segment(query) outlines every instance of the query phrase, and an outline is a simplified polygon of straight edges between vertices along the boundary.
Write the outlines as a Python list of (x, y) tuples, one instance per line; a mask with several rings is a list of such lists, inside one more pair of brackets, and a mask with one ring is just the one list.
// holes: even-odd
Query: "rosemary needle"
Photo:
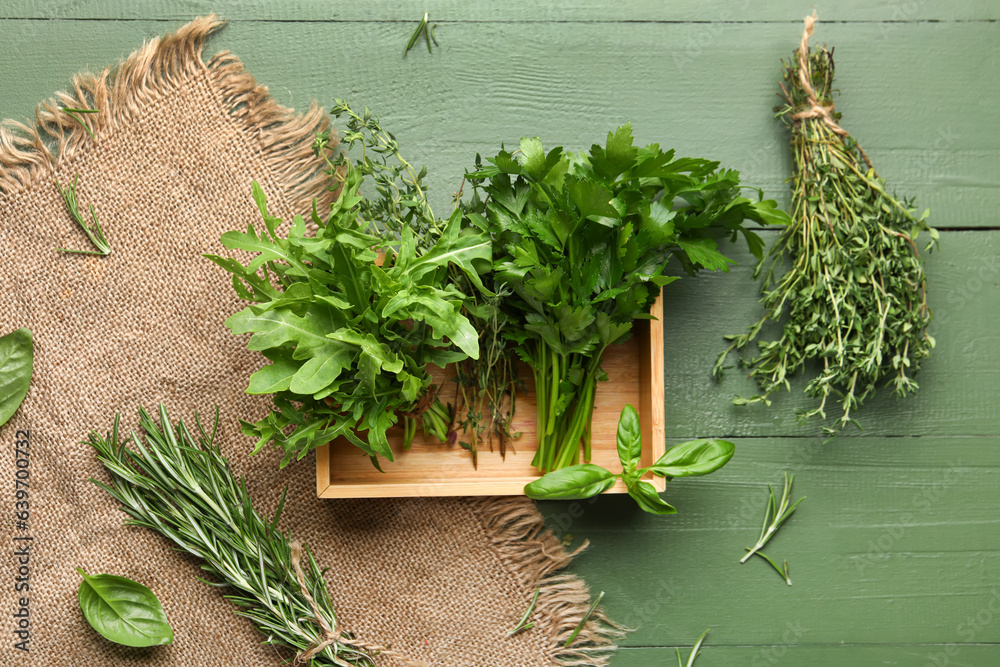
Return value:
[(692, 649), (687, 662), (686, 665), (682, 662), (682, 656), (680, 648), (676, 648), (676, 653), (678, 661), (678, 667), (693, 667), (695, 659), (699, 653), (700, 648), (710, 630), (708, 628), (698, 639)]
[(94, 133), (78, 114), (94, 114), (99, 113), (99, 109), (87, 109), (64, 107), (60, 107), (60, 110), (75, 119), (88, 133), (92, 139), (96, 139)]
[(602, 590), (576, 627), (573, 632), (564, 644), (564, 647), (568, 648), (576, 639), (591, 616), (601, 601), (605, 594)]
[(540, 594), (540, 587), (536, 589), (529, 606), (518, 623), (512, 630), (507, 633), (507, 637), (511, 637), (521, 631), (529, 629), (533, 627), (533, 623), (527, 622), (533, 612)]

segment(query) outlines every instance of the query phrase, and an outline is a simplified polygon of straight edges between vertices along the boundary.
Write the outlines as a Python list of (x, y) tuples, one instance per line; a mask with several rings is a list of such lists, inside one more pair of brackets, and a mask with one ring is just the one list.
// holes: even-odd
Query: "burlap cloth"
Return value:
[[(282, 526), (309, 544), (324, 567), (341, 626), (368, 642), (390, 647), (414, 661), (434, 665), (507, 667), (605, 663), (612, 647), (606, 626), (590, 623), (582, 638), (594, 650), (569, 652), (560, 647), (586, 609), (589, 596), (582, 580), (554, 573), (569, 562), (569, 554), (543, 529), (539, 511), (526, 499), (429, 499), (333, 501), (316, 499), (313, 457), (280, 471), (273, 451), (249, 458), (250, 440), (238, 433), (237, 418), (258, 418), (266, 409), (266, 400), (243, 393), (249, 375), (263, 360), (222, 325), (240, 306), (226, 276), (201, 253), (225, 253), (218, 240), (222, 232), (259, 220), (249, 193), (252, 178), (261, 182), (274, 212), (285, 216), (304, 211), (325, 186), (310, 150), (313, 133), (327, 121), (318, 107), (301, 116), (277, 106), (231, 54), (219, 54), (205, 64), (200, 56), (204, 38), (220, 24), (210, 16), (145, 46), (111, 71), (75, 77), (72, 91), (40, 106), (35, 127), (7, 125), (0, 137), (0, 333), (27, 326), (35, 333), (35, 370), (28, 397), (13, 420), (0, 430), (4, 552), (11, 552), (14, 535), (32, 535), (30, 562), (31, 652), (12, 649), (15, 559), (3, 558), (0, 662), (5, 665), (276, 665), (291, 657), (264, 645), (249, 621), (236, 616), (221, 592), (200, 582), (196, 560), (173, 551), (166, 540), (146, 529), (123, 526), (124, 513), (87, 478), (106, 478), (90, 447), (78, 443), (90, 429), (108, 430), (117, 411), (134, 427), (137, 407), (166, 403), (175, 419), (221, 409), (220, 440), (237, 473), (245, 475), (259, 511), (272, 512), (284, 485), (290, 487)], [(173, 646), (133, 650), (106, 642), (88, 626), (77, 607), (78, 568), (127, 576), (148, 585), (160, 598), (176, 633)], [(56, 247), (87, 248), (87, 241), (69, 218), (55, 186), (78, 175), (81, 208), (95, 204), (113, 249), (108, 258), (57, 253)], [(15, 430), (31, 429), (31, 515), (27, 532), (13, 524)], [(507, 639), (540, 583), (543, 587), (531, 631)], [(56, 110), (56, 105), (99, 108), (99, 115), (85, 117), (97, 137), (92, 140), (77, 122)], [(400, 665), (404, 661), (382, 656), (379, 665)]]

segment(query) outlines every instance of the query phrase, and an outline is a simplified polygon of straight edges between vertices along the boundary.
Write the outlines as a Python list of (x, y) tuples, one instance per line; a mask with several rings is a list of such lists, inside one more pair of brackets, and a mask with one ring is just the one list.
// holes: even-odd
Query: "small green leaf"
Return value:
[(624, 407), (621, 413), (617, 430), (617, 451), (624, 470), (628, 470), (631, 462), (632, 470), (637, 465), (641, 455), (642, 446), (640, 420), (636, 409), (630, 404)]
[(32, 332), (24, 327), (0, 337), (0, 426), (6, 423), (14, 414), (26, 396), (32, 375), (33, 365), (33, 345)]
[(677, 512), (674, 507), (663, 501), (652, 484), (648, 482), (641, 481), (628, 484), (628, 493), (644, 511), (658, 515), (673, 514)]
[(734, 444), (728, 441), (713, 439), (699, 439), (679, 444), (673, 447), (651, 466), (647, 469), (660, 476), (671, 477), (697, 476), (710, 473), (720, 468), (728, 462), (734, 454), (735, 448)]
[(536, 499), (577, 499), (588, 498), (602, 493), (613, 486), (617, 477), (615, 474), (597, 465), (585, 463), (571, 466), (550, 472), (525, 486), (525, 493), (528, 497)]
[(88, 575), (78, 567), (78, 572), (84, 579), (78, 590), (79, 603), (84, 616), (90, 625), (101, 635), (112, 642), (133, 647), (144, 647), (171, 644), (173, 640), (173, 633), (161, 604), (151, 590), (140, 584), (124, 577), (108, 574)]

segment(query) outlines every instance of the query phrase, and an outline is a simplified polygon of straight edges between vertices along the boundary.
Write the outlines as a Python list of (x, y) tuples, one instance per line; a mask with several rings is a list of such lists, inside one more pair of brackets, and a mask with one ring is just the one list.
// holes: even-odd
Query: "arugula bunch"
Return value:
[[(271, 440), (284, 451), (282, 466), (341, 435), (368, 454), (377, 467), (377, 455), (394, 460), (385, 432), (402, 416), (418, 417), (423, 406), (434, 404), (422, 417), (436, 416), (435, 436), (444, 440), (451, 419), (445, 407), (434, 401), (427, 365), (439, 366), (479, 355), (478, 334), (461, 310), (465, 296), (445, 280), (450, 266), (466, 273), (471, 282), (481, 284), (473, 262), (491, 259), (491, 240), (483, 233), (461, 230), (461, 211), (451, 216), (432, 243), (418, 244), (411, 227), (405, 225), (393, 246), (369, 231), (369, 222), (359, 216), (363, 173), (344, 161), (342, 190), (324, 221), (313, 206), (312, 219), (319, 231), (310, 235), (302, 216), (296, 216), (284, 237), (279, 231), (283, 221), (269, 213), (262, 189), (254, 182), (253, 195), (265, 223), (260, 235), (252, 223), (245, 232), (226, 232), (221, 240), (228, 249), (252, 253), (253, 257), (245, 266), (237, 259), (206, 256), (233, 275), (233, 287), (251, 305), (230, 317), (225, 324), (236, 334), (251, 333), (249, 348), (260, 351), (272, 362), (251, 376), (248, 394), (275, 394), (273, 412), (256, 423), (243, 422), (243, 432), (256, 438), (255, 453)], [(406, 422), (406, 441), (412, 440), (415, 423)], [(385, 254), (381, 266), (377, 265), (378, 249)]]
[(494, 281), (514, 292), (502, 302), (510, 321), (518, 323), (503, 334), (517, 344), (518, 355), (533, 368), (538, 408), (536, 466), (545, 472), (578, 463), (581, 440), (585, 461), (590, 459), (590, 423), (597, 383), (606, 379), (600, 362), (607, 347), (630, 337), (633, 320), (645, 317), (661, 288), (678, 278), (665, 273), (668, 261), (675, 257), (683, 271), (693, 275), (702, 268), (726, 271), (732, 262), (718, 250), (718, 239), (743, 235), (755, 257), (761, 257), (763, 244), (757, 235), (742, 226), (746, 218), (762, 223), (787, 224), (788, 218), (773, 201), (740, 196), (738, 173), (701, 158), (676, 158), (657, 144), (635, 147), (630, 124), (608, 134), (605, 146), (593, 145), (589, 153), (567, 153), (559, 146), (546, 153), (539, 138), (522, 139), (519, 152), (502, 151), (467, 176), (477, 190), (466, 210), (471, 223), (490, 233), (494, 240)]

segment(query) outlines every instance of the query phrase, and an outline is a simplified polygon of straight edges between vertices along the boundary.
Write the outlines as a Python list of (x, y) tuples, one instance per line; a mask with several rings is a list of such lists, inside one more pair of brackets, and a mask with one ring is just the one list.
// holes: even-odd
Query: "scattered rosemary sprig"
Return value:
[[(336, 629), (336, 616), (321, 572), (311, 553), (305, 550), (304, 588), (297, 582), (288, 535), (276, 529), (286, 499), (284, 494), (270, 523), (254, 510), (244, 479), (237, 480), (214, 440), (218, 423), (218, 412), (210, 435), (206, 433), (196, 416), (197, 432), (193, 434), (180, 420), (172, 427), (165, 407), (160, 407), (158, 425), (143, 408), (138, 412), (145, 443), (133, 433), (130, 437), (120, 438), (118, 415), (107, 437), (92, 431), (88, 440), (111, 477), (111, 485), (92, 480), (122, 504), (122, 509), (133, 518), (126, 523), (146, 527), (171, 540), (179, 549), (204, 561), (201, 568), (219, 580), (208, 585), (230, 589), (226, 597), (240, 608), (235, 613), (250, 619), (266, 638), (264, 643), (289, 648), (300, 656), (322, 646), (311, 658), (311, 666), (374, 667), (371, 652), (357, 645), (343, 632), (330, 639), (320, 623)], [(302, 592), (305, 587), (315, 603), (314, 607)], [(135, 449), (126, 446), (131, 440)]]
[(89, 225), (80, 212), (77, 197), (77, 186), (79, 175), (77, 175), (69, 186), (64, 189), (57, 181), (57, 186), (71, 216), (82, 229), (96, 249), (98, 251), (77, 250), (57, 248), (61, 252), (106, 256), (111, 253), (111, 249), (99, 222), (94, 205), (90, 204), (90, 212), (94, 224)]
[[(790, 387), (788, 379), (812, 362), (821, 364), (820, 373), (809, 382), (804, 393), (819, 400), (814, 408), (799, 412), (800, 421), (817, 415), (825, 419), (827, 402), (832, 396), (843, 409), (835, 428), (823, 428), (830, 436), (854, 422), (852, 414), (881, 385), (889, 385), (898, 397), (919, 389), (913, 377), (936, 343), (926, 330), (932, 316), (926, 301), (925, 274), (915, 243), (920, 230), (927, 230), (931, 239), (924, 250), (932, 249), (939, 235), (927, 222), (928, 210), (918, 217), (911, 201), (892, 196), (856, 141), (839, 124), (832, 100), (834, 69), (832, 50), (807, 48), (815, 17), (807, 17), (805, 34), (797, 54), (786, 64), (781, 92), (785, 102), (776, 115), (790, 128), (794, 170), (792, 181), (791, 222), (768, 253), (769, 267), (761, 260), (754, 277), (764, 274), (762, 289), (765, 314), (743, 334), (725, 337), (732, 343), (716, 362), (714, 373), (721, 376), (726, 355), (735, 348), (741, 355), (740, 365), (748, 368), (762, 391), (760, 395), (735, 399), (735, 404), (769, 403), (772, 393)], [(748, 349), (768, 320), (784, 321), (780, 339), (758, 343), (759, 355), (749, 359)], [(779, 279), (775, 273), (790, 262), (791, 266)]]
[(565, 648), (569, 648), (576, 639), (600, 603), (606, 593), (602, 590), (593, 602), (572, 633), (564, 644)]
[(64, 107), (60, 107), (60, 110), (73, 118), (85, 129), (92, 139), (96, 139), (95, 135), (89, 127), (78, 114), (94, 114), (99, 113), (99, 109), (88, 109)]
[(776, 501), (773, 485), (768, 484), (770, 493), (761, 532), (757, 542), (739, 562), (744, 563), (755, 554), (765, 559), (785, 580), (787, 584), (792, 585), (788, 573), (787, 561), (784, 562), (784, 571), (769, 557), (765, 555), (760, 551), (788, 518), (793, 514), (797, 507), (806, 497), (801, 498), (794, 503), (790, 504), (790, 498), (794, 475), (786, 472), (784, 476), (784, 486), (780, 501)]
[(534, 610), (540, 594), (540, 587), (536, 589), (536, 590), (528, 607), (523, 616), (514, 628), (507, 633), (508, 638), (522, 631), (532, 628), (534, 624), (528, 621)]
[[(787, 559), (783, 561), (783, 567), (779, 567), (775, 561), (763, 552), (758, 550), (756, 555), (761, 557), (772, 566), (785, 581), (788, 586), (792, 585), (790, 578)], [(746, 548), (747, 551), (750, 551), (750, 548)]]
[(698, 639), (693, 647), (686, 663), (686, 664), (681, 661), (683, 660), (680, 648), (675, 648), (678, 661), (678, 667), (693, 667), (696, 658), (699, 654), (700, 648), (710, 630), (708, 628)]
[(417, 44), (421, 37), (425, 37), (428, 52), (432, 54), (432, 49), (431, 42), (435, 46), (439, 46), (434, 34), (434, 30), (438, 24), (429, 24), (429, 15), (426, 11), (417, 27), (411, 36), (404, 50), (404, 58), (411, 49)]

